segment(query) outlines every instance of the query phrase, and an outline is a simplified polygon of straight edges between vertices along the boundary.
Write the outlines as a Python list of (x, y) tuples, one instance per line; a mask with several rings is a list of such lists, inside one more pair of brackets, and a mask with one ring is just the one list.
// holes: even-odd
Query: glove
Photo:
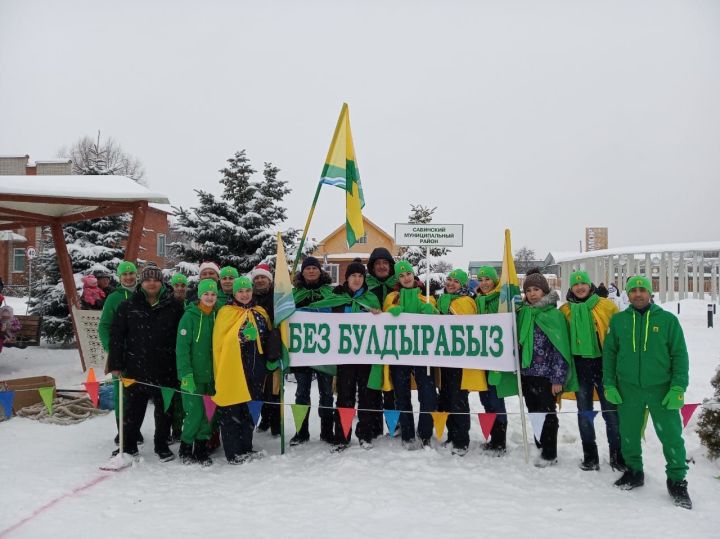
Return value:
[(191, 373), (181, 378), (181, 387), (182, 391), (190, 393), (195, 393), (197, 388), (194, 381), (194, 377)]
[(684, 404), (684, 392), (682, 388), (678, 386), (672, 386), (665, 396), (661, 403), (667, 410), (678, 410), (682, 408)]
[(253, 326), (248, 324), (242, 332), (246, 339), (250, 341), (255, 341), (257, 338), (258, 334), (257, 329)]
[(388, 311), (390, 313), (394, 316), (396, 317), (400, 315), (403, 311), (401, 306), (397, 305), (389, 308)]
[(431, 303), (424, 303), (421, 307), (420, 312), (421, 310), (421, 314), (434, 314), (435, 310)]
[(618, 405), (623, 403), (621, 396), (617, 388), (610, 386), (606, 386), (604, 390), (604, 394), (607, 401), (613, 404)]

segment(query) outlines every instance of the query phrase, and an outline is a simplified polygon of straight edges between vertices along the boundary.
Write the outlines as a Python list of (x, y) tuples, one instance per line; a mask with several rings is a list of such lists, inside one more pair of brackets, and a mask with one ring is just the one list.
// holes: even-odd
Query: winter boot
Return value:
[(625, 462), (620, 449), (610, 449), (610, 465), (613, 470), (618, 471), (625, 472), (627, 469)]
[(193, 454), (194, 460), (204, 467), (211, 466), (213, 462), (209, 455), (208, 448), (208, 444), (206, 440), (196, 440), (194, 445), (194, 449)]
[(616, 481), (615, 481), (614, 485), (624, 490), (631, 490), (635, 488), (640, 487), (644, 485), (644, 474), (642, 471), (638, 471), (627, 469), (621, 477)]
[(583, 451), (584, 457), (579, 466), (581, 470), (586, 471), (595, 471), (599, 470), (599, 458), (597, 446), (594, 442), (591, 444), (583, 444)]
[(498, 456), (503, 455), (506, 451), (506, 441), (507, 423), (502, 423), (495, 421), (490, 433), (490, 440), (483, 445), (483, 449), (494, 453)]
[(291, 438), (290, 442), (290, 446), (295, 446), (300, 445), (309, 441), (309, 419), (307, 415), (304, 420), (299, 431)]
[(321, 418), (321, 428), (320, 439), (325, 442), (331, 444), (336, 444), (336, 438), (334, 432), (334, 421), (332, 417), (325, 417)]
[(687, 490), (687, 480), (673, 481), (671, 479), (667, 479), (667, 488), (669, 493), (673, 499), (675, 505), (682, 508), (688, 509), (692, 509), (692, 503)]
[(155, 452), (158, 456), (161, 462), (168, 462), (174, 460), (175, 456), (170, 449), (166, 446), (160, 446), (155, 448)]
[(178, 453), (178, 456), (183, 464), (187, 465), (191, 464), (195, 461), (193, 457), (193, 444), (189, 444), (181, 441)]

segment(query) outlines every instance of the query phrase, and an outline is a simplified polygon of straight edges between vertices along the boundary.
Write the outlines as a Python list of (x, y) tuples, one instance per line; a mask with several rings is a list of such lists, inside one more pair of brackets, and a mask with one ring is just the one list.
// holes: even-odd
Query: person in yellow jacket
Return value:
[(268, 313), (254, 302), (251, 280), (243, 275), (233, 281), (232, 302), (220, 309), (217, 315), (213, 332), (213, 367), (215, 383), (215, 394), (212, 398), (216, 405), (225, 456), (230, 464), (241, 464), (251, 459), (254, 455), (252, 443), (254, 424), (247, 403), (252, 400), (262, 400), (263, 383), (267, 373), (265, 351), (268, 335), (272, 327)]
[[(433, 429), (433, 421), (430, 412), (437, 412), (437, 395), (435, 382), (433, 376), (426, 367), (402, 366), (391, 366), (390, 373), (395, 393), (395, 408), (400, 411), (401, 436), (404, 448), (411, 450), (420, 448), (415, 437), (415, 428), (411, 397), (411, 376), (413, 376), (417, 386), (421, 412), (419, 417), (417, 431), (423, 446), (430, 446)], [(396, 317), (402, 313), (425, 314), (437, 314), (435, 298), (423, 296), (421, 284), (416, 278), (413, 268), (407, 260), (400, 260), (394, 267), (398, 280), (397, 288), (386, 296), (382, 309)]]
[(593, 395), (595, 391), (599, 397), (601, 410), (605, 422), (610, 456), (610, 464), (613, 469), (623, 471), (625, 467), (620, 448), (620, 439), (617, 407), (606, 399), (604, 395), (602, 361), (602, 350), (611, 318), (619, 311), (614, 301), (598, 296), (594, 285), (585, 271), (575, 271), (570, 276), (570, 287), (566, 296), (567, 303), (559, 307), (569, 323), (571, 351), (577, 374), (579, 388), (575, 394), (578, 411), (578, 423), (583, 449), (583, 459), (579, 466), (584, 471), (599, 470), (599, 458), (593, 421)]

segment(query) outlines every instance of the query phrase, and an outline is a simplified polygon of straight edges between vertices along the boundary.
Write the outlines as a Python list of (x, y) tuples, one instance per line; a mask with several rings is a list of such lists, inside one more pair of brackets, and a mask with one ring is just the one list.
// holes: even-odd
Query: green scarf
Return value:
[(366, 283), (369, 290), (374, 290), (375, 288), (382, 287), (382, 292), (381, 296), (383, 300), (387, 296), (390, 291), (392, 291), (397, 283), (397, 276), (393, 275), (382, 281), (372, 275), (368, 274), (366, 277)]
[(460, 297), (460, 294), (451, 294), (446, 292), (441, 295), (437, 300), (437, 307), (441, 314), (448, 314), (452, 301)]
[(334, 293), (328, 298), (310, 304), (308, 308), (318, 309), (323, 308), (331, 308), (346, 305), (351, 305), (351, 313), (357, 313), (381, 308), (376, 295), (366, 290), (363, 294), (358, 297), (351, 297), (349, 293), (345, 292), (341, 293)]
[(571, 350), (573, 355), (588, 358), (597, 358), (602, 356), (592, 313), (592, 309), (598, 304), (600, 297), (593, 293), (585, 302), (568, 302), (570, 309), (570, 336)]
[(500, 291), (495, 291), (497, 292), (492, 292), (486, 295), (481, 295), (479, 294), (476, 298), (476, 303), (478, 310), (478, 314), (493, 314), (498, 312), (499, 306), (499, 301)]
[(567, 326), (564, 315), (552, 304), (535, 307), (525, 304), (518, 313), (518, 341), (522, 348), (522, 368), (528, 368), (532, 362), (534, 338), (534, 328), (536, 323), (568, 363), (572, 365)]
[(421, 289), (417, 287), (411, 288), (400, 288), (399, 293), (399, 304), (402, 308), (402, 313), (421, 314), (421, 307), (424, 302), (420, 300)]
[(332, 286), (326, 284), (314, 289), (306, 288), (293, 288), (293, 297), (296, 305), (300, 305), (306, 301), (314, 302), (328, 298), (332, 295)]

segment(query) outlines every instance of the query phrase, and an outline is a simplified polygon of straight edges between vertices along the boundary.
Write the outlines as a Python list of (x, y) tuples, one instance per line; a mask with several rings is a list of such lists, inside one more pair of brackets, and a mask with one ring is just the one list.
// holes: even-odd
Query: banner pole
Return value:
[(119, 453), (121, 462), (123, 458), (124, 448), (124, 386), (122, 376), (118, 377), (118, 404), (119, 408), (118, 415)]
[(523, 392), (521, 380), (519, 342), (518, 344), (516, 318), (516, 311), (514, 298), (511, 299), (513, 317), (512, 324), (514, 352), (516, 363), (516, 370), (518, 389), (519, 402), (523, 439), (525, 462), (529, 464), (529, 453), (527, 431)]
[[(281, 378), (280, 385), (280, 408), (279, 412), (280, 420), (280, 435), (281, 451), (281, 455), (285, 455), (285, 413), (284, 415), (285, 407), (285, 403), (284, 398), (285, 394), (284, 390), (285, 382), (285, 372), (284, 365), (282, 359), (280, 361), (280, 374)], [(286, 322), (282, 321), (281, 324)]]
[(294, 279), (298, 263), (302, 255), (302, 249), (304, 245), (307, 235), (312, 217), (313, 216), (317, 201), (319, 197), (320, 191), (323, 184), (319, 182), (316, 190), (310, 210), (299, 245), (295, 260), (292, 267), (291, 276), (291, 280)]
[[(426, 248), (426, 302), (430, 304), (430, 247), (429, 244)], [(428, 366), (425, 371), (429, 377), (431, 373), (431, 368)]]

